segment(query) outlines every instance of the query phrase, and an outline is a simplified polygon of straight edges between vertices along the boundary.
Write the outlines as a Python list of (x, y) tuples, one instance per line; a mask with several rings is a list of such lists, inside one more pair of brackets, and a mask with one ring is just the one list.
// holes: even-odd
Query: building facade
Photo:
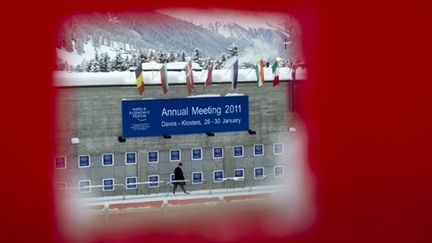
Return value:
[[(226, 95), (234, 92), (249, 96), (249, 127), (251, 131), (221, 132), (210, 136), (206, 133), (174, 135), (169, 138), (161, 136), (129, 138), (122, 140), (122, 127), (121, 100), (126, 99), (154, 98), (159, 99), (182, 98), (187, 96), (185, 84), (170, 85), (168, 93), (164, 95), (160, 85), (146, 85), (144, 95), (139, 97), (136, 87), (132, 85), (62, 86), (56, 87), (56, 125), (55, 132), (56, 150), (54, 159), (56, 189), (76, 192), (87, 197), (94, 197), (128, 195), (143, 195), (172, 192), (172, 186), (169, 182), (175, 168), (179, 162), (184, 163), (183, 172), (188, 181), (185, 188), (189, 191), (210, 191), (220, 189), (241, 188), (280, 184), (281, 178), (290, 176), (290, 163), (287, 159), (289, 151), (285, 144), (292, 134), (289, 128), (294, 124), (295, 117), (293, 111), (292, 96), (294, 89), (293, 81), (282, 81), (274, 88), (270, 82), (259, 88), (255, 82), (241, 82), (235, 91), (231, 90), (231, 83), (227, 82), (214, 83), (211, 87), (203, 88), (202, 84), (196, 84), (193, 95), (212, 94)], [(72, 142), (71, 138), (77, 138), (80, 140)]]

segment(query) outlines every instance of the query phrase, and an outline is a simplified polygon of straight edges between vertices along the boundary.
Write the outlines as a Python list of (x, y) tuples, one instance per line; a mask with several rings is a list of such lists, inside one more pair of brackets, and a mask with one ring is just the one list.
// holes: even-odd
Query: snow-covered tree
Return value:
[(94, 59), (93, 59), (89, 61), (89, 65), (87, 66), (86, 71), (91, 72), (99, 72), (100, 69), (99, 64), (99, 59), (100, 59), (98, 54), (96, 51), (95, 55)]
[(200, 63), (200, 60), (202, 56), (202, 54), (201, 50), (200, 50), (197, 48), (196, 48), (193, 53), (192, 57), (192, 61), (196, 63)]
[(214, 59), (210, 57), (207, 57), (207, 59), (206, 57), (202, 63), (201, 67), (205, 69), (207, 69), (210, 64), (211, 63), (215, 63)]
[(219, 59), (218, 58), (215, 62), (215, 69), (220, 69), (222, 66), (223, 62)]
[(125, 71), (129, 69), (129, 68), (133, 66), (131, 62), (131, 60), (127, 55), (126, 58), (125, 57), (124, 61), (121, 66), (121, 71)]
[(170, 62), (175, 62), (176, 61), (176, 57), (174, 53), (174, 51), (170, 51), (169, 55), (168, 53), (167, 61)]
[(149, 58), (147, 53), (143, 50), (141, 50), (139, 56), (138, 60), (142, 63), (144, 62), (148, 62), (148, 60)]
[(122, 57), (120, 52), (118, 51), (116, 54), (116, 55), (111, 63), (111, 70), (120, 71), (122, 70), (122, 67), (124, 60)]
[(182, 62), (186, 62), (186, 55), (185, 51), (182, 51), (179, 55), (178, 61)]
[(230, 58), (234, 56), (239, 56), (239, 49), (235, 44), (234, 42), (228, 49), (228, 58)]
[(149, 55), (149, 61), (156, 61), (157, 59), (154, 51), (152, 50), (150, 50), (148, 57)]
[(162, 50), (159, 50), (157, 54), (157, 62), (160, 63), (167, 63), (168, 58), (167, 60), (167, 58), (168, 56), (166, 52)]
[(106, 52), (103, 52), (100, 57), (98, 63), (99, 67), (99, 71), (102, 72), (108, 72), (110, 71), (109, 66), (110, 58)]
[(138, 57), (135, 52), (132, 52), (132, 54), (130, 58), (130, 64), (128, 65), (132, 66), (136, 66), (140, 63), (141, 63), (138, 59)]

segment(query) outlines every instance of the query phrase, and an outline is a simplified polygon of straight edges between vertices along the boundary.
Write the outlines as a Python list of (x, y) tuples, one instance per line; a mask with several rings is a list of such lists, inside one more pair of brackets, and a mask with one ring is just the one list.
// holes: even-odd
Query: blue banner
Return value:
[(249, 130), (249, 119), (248, 96), (241, 95), (242, 96), (209, 97), (182, 98), (168, 99), (128, 100), (122, 100), (122, 119), (123, 137), (131, 137), (154, 136), (216, 132), (240, 131)]

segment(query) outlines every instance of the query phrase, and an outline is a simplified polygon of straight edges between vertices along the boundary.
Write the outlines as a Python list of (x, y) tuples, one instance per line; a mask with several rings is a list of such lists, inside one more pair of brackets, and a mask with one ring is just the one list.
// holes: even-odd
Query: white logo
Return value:
[(145, 107), (134, 107), (129, 113), (130, 116), (139, 121), (142, 122), (147, 120), (147, 116), (150, 115), (150, 111)]

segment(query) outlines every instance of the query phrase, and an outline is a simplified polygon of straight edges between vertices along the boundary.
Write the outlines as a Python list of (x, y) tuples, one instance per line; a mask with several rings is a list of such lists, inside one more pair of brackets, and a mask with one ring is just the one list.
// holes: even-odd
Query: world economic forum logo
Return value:
[(150, 115), (150, 111), (145, 107), (134, 107), (136, 108), (132, 108), (132, 109), (129, 113), (130, 116), (135, 119), (141, 122), (143, 122), (147, 120), (147, 116)]

